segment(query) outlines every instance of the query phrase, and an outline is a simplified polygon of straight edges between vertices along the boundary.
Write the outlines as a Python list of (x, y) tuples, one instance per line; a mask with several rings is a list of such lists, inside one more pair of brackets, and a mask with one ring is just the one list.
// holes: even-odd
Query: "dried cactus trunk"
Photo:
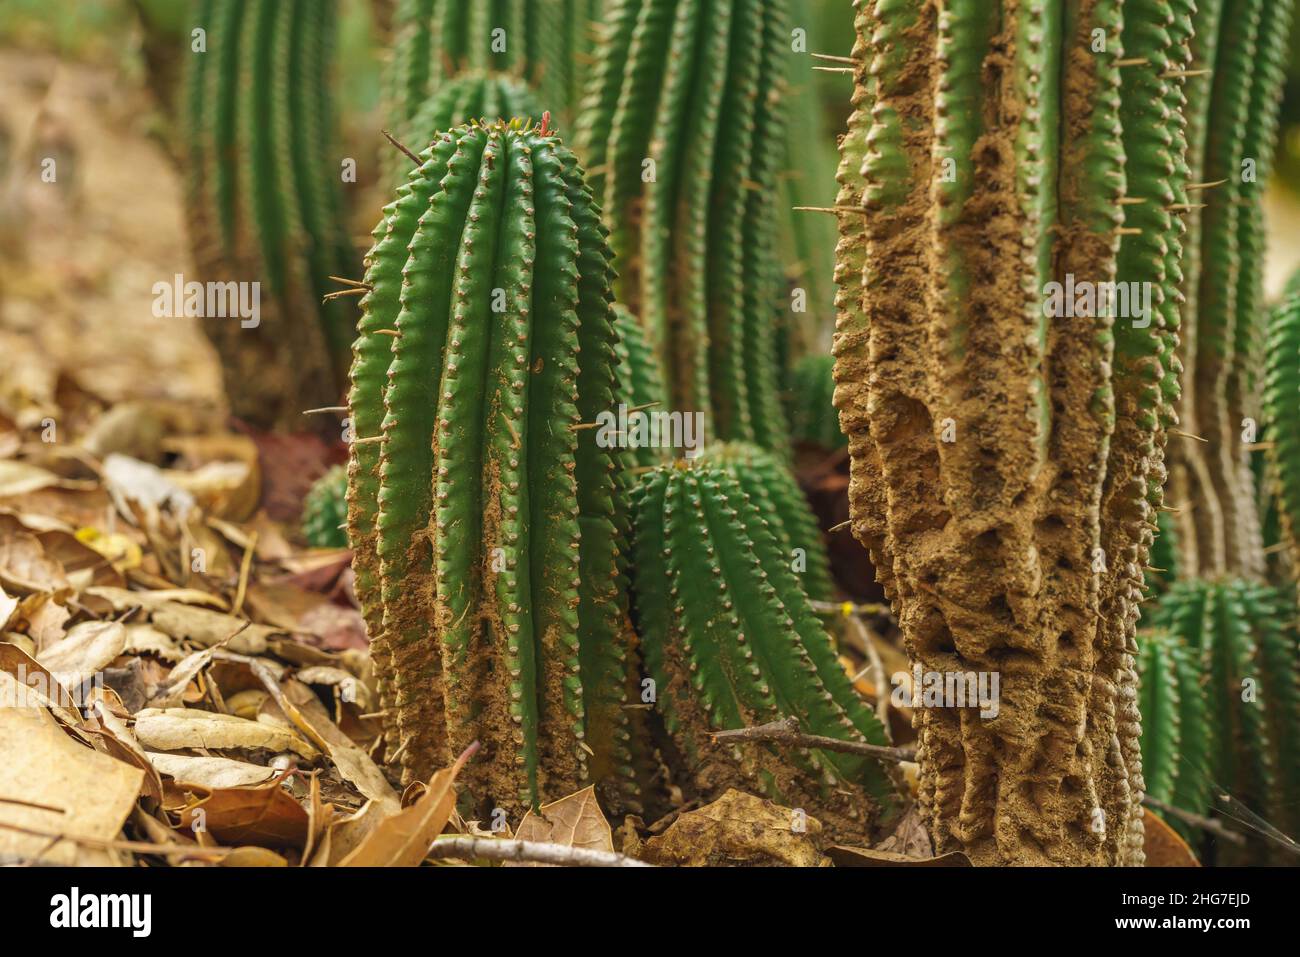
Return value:
[[(1265, 566), (1245, 419), (1258, 420), (1256, 369), (1261, 365), (1263, 237), (1261, 201), (1263, 188), (1272, 166), (1278, 109), (1293, 0), (1203, 0), (1197, 4), (1192, 67), (1210, 74), (1189, 79), (1187, 113), (1191, 178), (1198, 186), (1191, 198), (1207, 207), (1191, 211), (1184, 274), (1188, 321), (1180, 354), (1189, 377), (1179, 415), (1185, 429), (1207, 442), (1178, 442), (1173, 451), (1173, 495), (1184, 508), (1179, 516), (1180, 568), (1189, 576), (1261, 576)], [(1254, 181), (1247, 179), (1243, 161), (1254, 162)]]
[(778, 449), (786, 443), (777, 382), (776, 328), (782, 307), (780, 264), (776, 249), (776, 180), (783, 143), (781, 89), (788, 36), (782, 0), (624, 0), (610, 8), (579, 132), (584, 155), (593, 168), (593, 186), (612, 227), (611, 241), (620, 267), (616, 295), (641, 321), (660, 359), (672, 411), (710, 414), (709, 435)]
[(796, 717), (807, 732), (843, 739), (886, 745), (885, 730), (853, 689), (828, 636), (810, 607), (777, 534), (765, 517), (762, 505), (746, 492), (736, 474), (715, 464), (663, 466), (645, 475), (637, 488), (634, 595), (647, 666), (656, 683), (658, 708), (677, 754), (669, 754), (670, 765), (686, 772), (683, 783), (691, 792), (713, 797), (730, 785), (759, 790), (775, 800), (819, 818), (843, 837), (862, 839), (895, 792), (889, 774), (870, 758), (816, 750), (779, 749), (758, 743), (717, 746), (708, 731), (754, 726), (783, 717)]
[(615, 527), (615, 458), (596, 446), (594, 432), (571, 428), (611, 407), (617, 390), (608, 249), (598, 213), (573, 154), (545, 131), (499, 122), (458, 128), (437, 139), (387, 209), (370, 257), (350, 400), (357, 437), (352, 446), (349, 524), (361, 600), (396, 727), (397, 752), (407, 780), (426, 776), (476, 739), (484, 748), (464, 774), (479, 807), (518, 810), (596, 780), (623, 806), (637, 806), (626, 698), (631, 636), (619, 573), (620, 540)]
[(346, 375), (354, 307), (344, 300), (318, 304), (330, 289), (328, 276), (353, 273), (352, 252), (345, 232), (341, 192), (330, 161), (329, 68), (336, 16), (335, 4), (292, 0), (204, 0), (196, 5), (195, 23), (206, 30), (206, 52), (190, 54), (186, 103), (187, 205), (193, 251), (203, 282), (260, 282), (262, 315), (258, 326), (244, 329), (237, 317), (204, 319), (203, 326), (219, 352), (230, 405), (236, 415), (257, 426), (302, 429), (304, 409), (336, 403)]
[[(852, 459), (850, 501), (855, 534), (868, 548), (902, 624), (910, 656), (927, 672), (1000, 674), (999, 715), (984, 721), (971, 708), (920, 708), (921, 795), (938, 849), (963, 849), (978, 863), (1138, 864), (1142, 862), (1141, 769), (1133, 632), (1163, 473), (1163, 437), (1176, 395), (1178, 204), (1185, 181), (1177, 106), (1181, 42), (1190, 32), (1190, 4), (1103, 0), (913, 3), (882, 0), (857, 5), (855, 110), (841, 146), (835, 398)], [(1107, 283), (1150, 283), (1150, 312), (1126, 296), (1130, 315), (1113, 318)]]

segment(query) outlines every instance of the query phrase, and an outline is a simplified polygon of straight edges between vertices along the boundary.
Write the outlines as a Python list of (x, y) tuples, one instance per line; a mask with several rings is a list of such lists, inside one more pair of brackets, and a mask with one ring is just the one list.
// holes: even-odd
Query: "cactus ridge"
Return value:
[(820, 527), (794, 475), (786, 464), (759, 447), (743, 443), (726, 443), (710, 446), (700, 458), (701, 463), (721, 468), (732, 474), (769, 523), (788, 567), (793, 567), (795, 549), (803, 550), (804, 570), (796, 573), (807, 596), (816, 601), (830, 602), (836, 597), (828, 555)]
[(648, 670), (656, 683), (660, 712), (698, 791), (712, 793), (739, 778), (777, 800), (805, 808), (831, 825), (860, 833), (870, 824), (867, 816), (890, 803), (893, 791), (890, 777), (873, 759), (816, 750), (783, 754), (766, 745), (717, 748), (706, 732), (761, 723), (783, 715), (796, 717), (810, 733), (880, 744), (886, 743), (884, 728), (856, 694), (783, 552), (772, 526), (732, 471), (708, 462), (685, 466), (664, 466), (644, 475), (636, 491), (635, 606)]
[[(667, 402), (659, 366), (639, 321), (625, 306), (615, 304), (615, 325), (619, 340), (617, 347), (620, 370), (620, 379), (623, 384), (622, 402), (630, 409), (643, 409), (648, 413), (664, 410)], [(650, 467), (662, 463), (668, 450), (647, 446), (639, 446), (628, 451), (632, 467)]]
[(1274, 444), (1269, 456), (1268, 476), (1273, 489), (1281, 535), (1289, 549), (1292, 568), (1300, 568), (1300, 490), (1300, 432), (1293, 428), (1300, 412), (1300, 291), (1287, 294), (1269, 315), (1266, 367), (1263, 396), (1267, 439)]
[(774, 449), (784, 447), (785, 427), (779, 402), (776, 329), (782, 291), (775, 200), (783, 137), (783, 46), (787, 41), (784, 5), (778, 0), (624, 0), (611, 6), (580, 122), (579, 140), (594, 169), (593, 186), (613, 226), (611, 242), (620, 266), (617, 296), (642, 322), (656, 351), (674, 411), (709, 413), (711, 435), (750, 442)]
[[(1152, 623), (1173, 633), (1191, 649), (1202, 681), (1210, 727), (1207, 769), (1210, 781), (1285, 830), (1295, 826), (1300, 788), (1300, 750), (1295, 746), (1300, 728), (1300, 697), (1293, 666), (1297, 653), (1295, 630), (1279, 623), (1282, 596), (1268, 586), (1245, 580), (1228, 580), (1219, 582), (1193, 581), (1176, 583), (1157, 603)], [(1209, 789), (1188, 787), (1185, 791), (1202, 799), (1202, 807), (1187, 807), (1199, 814), (1207, 809)]]
[(423, 154), (376, 230), (353, 369), (352, 412), (358, 432), (352, 451), (349, 527), (358, 566), (358, 593), (372, 630), (378, 616), (379, 655), (395, 710), (395, 749), (407, 779), (424, 778), (475, 739), (484, 745), (469, 774), (469, 791), (487, 807), (523, 808), (592, 780), (631, 803), (638, 788), (626, 699), (633, 641), (619, 575), (621, 546), (615, 523), (616, 458), (597, 448), (592, 432), (571, 429), (612, 404), (617, 388), (609, 254), (598, 212), (573, 155), (551, 134), (516, 120), (463, 126), (442, 134)]
[(312, 547), (337, 549), (348, 547), (346, 526), (347, 514), (347, 466), (338, 465), (329, 469), (313, 484), (304, 500), (302, 515), (302, 529), (304, 537)]

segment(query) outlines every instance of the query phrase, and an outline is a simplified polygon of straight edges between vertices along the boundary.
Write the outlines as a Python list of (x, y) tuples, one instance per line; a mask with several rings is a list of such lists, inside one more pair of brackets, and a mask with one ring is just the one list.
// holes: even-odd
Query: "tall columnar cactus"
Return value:
[(766, 451), (745, 443), (725, 443), (708, 447), (700, 459), (704, 463), (728, 471), (737, 481), (770, 525), (787, 565), (794, 571), (808, 597), (817, 601), (830, 602), (836, 597), (829, 559), (820, 527), (795, 477), (785, 463)]
[(660, 358), (673, 411), (712, 413), (711, 435), (779, 449), (786, 436), (779, 400), (775, 332), (785, 302), (775, 238), (777, 178), (784, 142), (781, 90), (789, 41), (783, 0), (617, 0), (609, 10), (581, 122), (580, 141), (593, 170), (593, 186), (609, 219), (619, 271), (617, 298), (641, 319)]
[(1261, 278), (1263, 265), (1262, 192), (1272, 167), (1280, 95), (1293, 0), (1200, 0), (1197, 5), (1192, 65), (1199, 74), (1189, 79), (1187, 109), (1190, 171), (1198, 189), (1193, 192), (1193, 205), (1204, 203), (1206, 208), (1191, 210), (1183, 286), (1188, 302), (1182, 357), (1189, 381), (1179, 412), (1183, 427), (1206, 442), (1179, 442), (1174, 449), (1174, 495), (1183, 507), (1179, 515), (1182, 564), (1189, 576), (1260, 575), (1265, 565), (1248, 455), (1252, 429), (1246, 419), (1256, 420), (1262, 316)]
[(1270, 313), (1267, 332), (1267, 361), (1264, 388), (1265, 437), (1271, 445), (1268, 474), (1282, 539), (1288, 547), (1293, 571), (1300, 568), (1300, 431), (1295, 426), (1300, 417), (1300, 273), (1296, 273), (1282, 300)]
[(338, 464), (325, 472), (312, 486), (304, 500), (301, 521), (303, 534), (309, 545), (318, 548), (344, 548), (348, 545), (346, 528), (347, 508), (347, 468)]
[(900, 619), (909, 654), (926, 672), (999, 672), (1002, 705), (991, 721), (954, 708), (919, 708), (920, 794), (938, 849), (963, 849), (979, 863), (1137, 864), (1142, 862), (1140, 718), (1136, 702), (1135, 625), (1163, 473), (1164, 435), (1177, 395), (1178, 259), (1186, 175), (1178, 113), (1193, 3), (1109, 0), (912, 3), (901, 0), (857, 3), (854, 111), (841, 144), (835, 397), (851, 456), (850, 509), (855, 534), (867, 547)]
[(828, 349), (834, 312), (833, 268), (836, 233), (833, 221), (798, 207), (828, 207), (834, 198), (834, 174), (837, 160), (834, 139), (818, 89), (815, 54), (829, 54), (826, 45), (842, 38), (829, 35), (825, 24), (811, 14), (813, 5), (805, 0), (789, 0), (791, 30), (803, 31), (783, 50), (789, 94), (786, 133), (779, 177), (781, 187), (780, 246), (788, 282), (805, 293), (804, 314), (797, 313), (790, 317), (794, 354)]
[(616, 459), (596, 445), (593, 430), (573, 428), (611, 407), (617, 392), (608, 249), (597, 209), (573, 154), (547, 129), (500, 121), (459, 127), (436, 139), (387, 208), (371, 249), (349, 397), (356, 436), (350, 462), (349, 523), (358, 587), (395, 728), (390, 729), (407, 780), (426, 776), (476, 739), (484, 748), (464, 773), (479, 808), (520, 809), (597, 780), (621, 804), (636, 806), (626, 693), (631, 641), (615, 525)]
[(848, 740), (886, 744), (883, 727), (854, 691), (829, 638), (810, 606), (783, 548), (759, 505), (730, 470), (699, 462), (661, 467), (643, 477), (637, 489), (634, 558), (635, 609), (648, 670), (656, 683), (657, 705), (673, 745), (669, 764), (688, 771), (687, 789), (707, 796), (733, 785), (762, 792), (791, 807), (802, 807), (840, 832), (863, 834), (893, 794), (890, 778), (873, 759), (816, 750), (781, 750), (762, 744), (715, 745), (708, 732), (760, 724), (780, 717), (795, 716), (807, 732)]
[[(471, 121), (519, 118), (540, 122), (543, 110), (531, 88), (520, 79), (506, 75), (471, 71), (448, 80), (420, 106), (410, 121), (406, 131), (407, 140), (414, 148), (423, 149), (442, 132)], [(405, 178), (407, 170), (403, 169), (401, 178)]]
[(792, 438), (796, 443), (806, 443), (831, 452), (844, 448), (847, 441), (841, 429), (833, 401), (834, 383), (833, 372), (834, 358), (830, 354), (807, 355), (795, 365), (787, 398), (787, 406)]
[[(1209, 761), (1211, 745), (1211, 716), (1202, 682), (1198, 656), (1181, 635), (1162, 629), (1152, 629), (1139, 634), (1140, 707), (1142, 718), (1142, 761), (1147, 794), (1153, 799), (1198, 815), (1205, 812), (1209, 803)], [(1168, 823), (1190, 837), (1188, 826), (1175, 816)]]
[(1300, 692), (1294, 671), (1298, 652), (1294, 627), (1283, 618), (1281, 596), (1266, 586), (1238, 579), (1219, 582), (1179, 582), (1159, 600), (1153, 622), (1174, 634), (1190, 648), (1201, 674), (1210, 727), (1209, 772), (1211, 781), (1246, 806), (1286, 832), (1293, 832), (1300, 818)]
[(337, 158), (331, 150), (330, 67), (337, 12), (334, 0), (196, 0), (193, 9), (194, 26), (204, 29), (204, 51), (189, 54), (185, 113), (188, 220), (200, 282), (259, 282), (261, 316), (252, 327), (235, 315), (206, 319), (203, 326), (219, 351), (232, 412), (257, 425), (302, 428), (304, 409), (336, 403), (345, 381), (355, 308), (343, 299), (321, 304), (322, 296), (336, 288), (328, 277), (357, 272), (345, 227)]

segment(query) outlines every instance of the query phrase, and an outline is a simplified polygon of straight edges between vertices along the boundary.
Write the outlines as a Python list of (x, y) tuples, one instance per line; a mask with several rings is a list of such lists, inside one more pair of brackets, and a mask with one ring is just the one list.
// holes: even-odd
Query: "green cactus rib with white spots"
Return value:
[(1210, 779), (1202, 785), (1193, 779), (1176, 787), (1177, 803), (1196, 813), (1206, 812), (1211, 785), (1228, 793), (1251, 810), (1290, 834), (1300, 822), (1300, 692), (1295, 671), (1298, 650), (1295, 630), (1282, 609), (1295, 606), (1271, 587), (1245, 580), (1199, 581), (1177, 582), (1156, 604), (1152, 623), (1176, 636), (1189, 650), (1199, 676), (1209, 722), (1208, 756), (1205, 765)]
[(1292, 569), (1300, 569), (1300, 430), (1295, 427), (1300, 418), (1300, 272), (1292, 278), (1281, 301), (1271, 311), (1268, 319), (1266, 369), (1264, 383), (1265, 440), (1271, 444), (1267, 474), (1275, 501), (1280, 534), (1289, 551)]
[(553, 134), (517, 121), (460, 126), (435, 140), (385, 211), (370, 254), (349, 399), (355, 432), (349, 468), (349, 536), (356, 554), (357, 587), (392, 723), (387, 734), (407, 780), (425, 778), (475, 739), (484, 747), (465, 773), (467, 789), (483, 807), (522, 808), (595, 781), (617, 805), (638, 806), (626, 696), (632, 639), (619, 571), (621, 545), (615, 524), (616, 458), (596, 445), (593, 431), (573, 428), (612, 406), (617, 391), (609, 252), (599, 214), (573, 154)]
[[(666, 411), (666, 397), (659, 366), (637, 318), (622, 305), (615, 305), (615, 324), (619, 337), (618, 351), (620, 366), (620, 380), (623, 385), (622, 402), (630, 410), (643, 410), (648, 416), (660, 411)], [(650, 467), (662, 463), (669, 454), (669, 449), (648, 445), (638, 445), (628, 449), (633, 467)]]
[(619, 272), (616, 295), (641, 321), (659, 358), (672, 410), (710, 415), (709, 435), (728, 440), (746, 440), (773, 450), (785, 449), (786, 432), (779, 400), (776, 329), (784, 304), (777, 240), (777, 178), (782, 156), (784, 104), (781, 96), (789, 38), (783, 0), (615, 0), (606, 11), (606, 26), (580, 119), (579, 144), (593, 170), (592, 185), (609, 219)]
[(826, 355), (806, 355), (795, 364), (787, 399), (787, 406), (792, 438), (797, 443), (805, 443), (827, 451), (836, 451), (845, 447), (847, 440), (841, 429), (833, 401), (834, 385), (833, 370), (834, 356)]
[(700, 462), (725, 470), (732, 474), (769, 523), (787, 565), (794, 569), (808, 597), (817, 601), (830, 602), (835, 596), (829, 558), (819, 525), (794, 475), (786, 464), (761, 448), (744, 443), (726, 443), (709, 446), (700, 458)]
[(708, 795), (733, 784), (754, 788), (791, 807), (802, 807), (838, 829), (865, 832), (875, 812), (892, 804), (893, 787), (890, 777), (872, 758), (815, 750), (778, 751), (764, 744), (715, 746), (707, 732), (756, 725), (785, 716), (796, 717), (805, 731), (844, 740), (886, 744), (884, 728), (855, 692), (762, 510), (731, 470), (707, 463), (663, 466), (641, 477), (635, 504), (634, 586), (635, 608), (647, 667), (656, 684), (658, 707), (693, 790)]

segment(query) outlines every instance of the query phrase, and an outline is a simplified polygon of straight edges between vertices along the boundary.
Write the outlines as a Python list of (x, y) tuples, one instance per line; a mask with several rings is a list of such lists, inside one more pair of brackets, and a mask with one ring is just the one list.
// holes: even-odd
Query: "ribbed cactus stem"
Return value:
[(1002, 706), (995, 718), (954, 706), (918, 708), (920, 796), (938, 849), (962, 849), (980, 863), (1137, 864), (1142, 863), (1140, 722), (1133, 638), (1162, 471), (1163, 429), (1174, 421), (1178, 316), (1174, 271), (1179, 230), (1170, 213), (1185, 183), (1171, 70), (1190, 25), (1187, 6), (1107, 0), (912, 3), (901, 0), (857, 3), (854, 111), (841, 144), (835, 397), (851, 456), (850, 515), (899, 616), (909, 655), (925, 672), (999, 674)]
[(516, 120), (458, 127), (435, 140), (388, 208), (370, 259), (365, 314), (355, 348), (351, 405), (359, 434), (353, 445), (350, 528), (358, 567), (358, 591), (390, 685), (396, 752), (407, 779), (423, 778), (476, 739), (484, 748), (465, 774), (478, 806), (522, 809), (595, 780), (629, 807), (636, 793), (626, 699), (631, 638), (620, 580), (614, 497), (617, 461), (580, 425), (611, 405), (617, 390), (608, 252), (604, 231), (576, 160), (551, 131)]
[(611, 5), (581, 120), (580, 142), (594, 170), (593, 185), (612, 227), (611, 241), (619, 264), (618, 298), (641, 320), (659, 357), (672, 411), (710, 415), (710, 436), (751, 442), (773, 449), (784, 447), (785, 432), (777, 385), (776, 326), (784, 308), (777, 240), (777, 177), (783, 150), (784, 105), (781, 92), (789, 40), (783, 0), (621, 1)]
[(674, 747), (668, 756), (690, 790), (708, 797), (731, 785), (759, 790), (789, 807), (800, 808), (845, 835), (865, 835), (878, 812), (892, 801), (892, 781), (874, 760), (831, 752), (777, 749), (767, 744), (715, 745), (708, 732), (750, 726), (783, 717), (796, 717), (807, 732), (848, 740), (885, 744), (885, 731), (854, 690), (760, 506), (731, 471), (705, 463), (661, 467), (644, 476), (636, 492), (635, 603), (648, 671), (656, 684), (657, 706)]

